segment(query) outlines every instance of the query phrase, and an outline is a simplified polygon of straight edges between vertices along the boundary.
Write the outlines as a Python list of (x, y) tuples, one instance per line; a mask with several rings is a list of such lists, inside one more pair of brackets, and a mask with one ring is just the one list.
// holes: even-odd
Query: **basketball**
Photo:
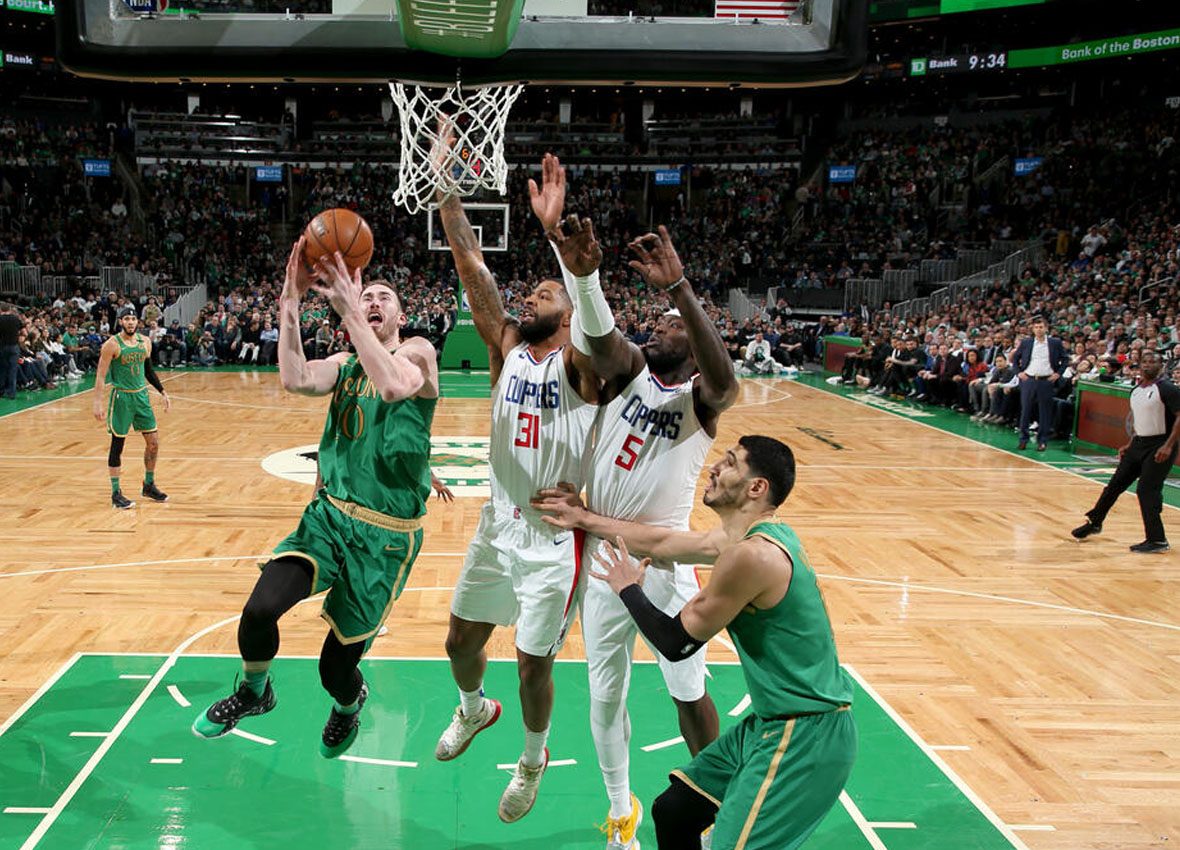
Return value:
[(341, 207), (322, 211), (312, 219), (305, 230), (306, 242), (304, 254), (306, 266), (313, 268), (321, 256), (332, 256), (337, 250), (341, 253), (349, 270), (364, 269), (370, 262), (375, 247), (371, 229), (362, 217), (350, 210)]

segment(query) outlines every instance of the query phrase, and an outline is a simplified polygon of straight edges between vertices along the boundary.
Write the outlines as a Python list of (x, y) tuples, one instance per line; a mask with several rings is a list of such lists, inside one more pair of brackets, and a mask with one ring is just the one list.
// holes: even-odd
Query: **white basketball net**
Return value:
[[(458, 84), (444, 89), (390, 82), (391, 95), (399, 113), (401, 129), (399, 183), (392, 197), (413, 215), (437, 202), (439, 192), (445, 197), (469, 196), (484, 187), (505, 194), (508, 172), (504, 156), (505, 127), (511, 108), (524, 87), (519, 84), (463, 90)], [(454, 136), (454, 143), (447, 149), (446, 141), (440, 137), (440, 127)]]

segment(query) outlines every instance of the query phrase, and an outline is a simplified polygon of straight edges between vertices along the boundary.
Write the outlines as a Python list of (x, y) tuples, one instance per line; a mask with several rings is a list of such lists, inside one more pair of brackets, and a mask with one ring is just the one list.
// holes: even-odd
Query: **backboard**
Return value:
[(867, 0), (788, 0), (751, 6), (780, 8), (782, 17), (735, 17), (724, 11), (732, 6), (712, 0), (667, 0), (664, 5), (678, 16), (645, 17), (624, 13), (637, 4), (626, 0), (595, 0), (595, 7), (613, 14), (588, 14), (587, 0), (529, 0), (507, 51), (495, 58), (458, 58), (410, 49), (403, 38), (394, 0), (58, 0), (58, 58), (67, 69), (82, 75), (114, 79), (196, 82), (337, 82), (370, 83), (398, 80), (428, 84), (452, 84), (460, 74), (465, 87), (506, 83), (593, 85), (779, 87), (822, 85), (846, 81), (858, 73), (867, 52)]

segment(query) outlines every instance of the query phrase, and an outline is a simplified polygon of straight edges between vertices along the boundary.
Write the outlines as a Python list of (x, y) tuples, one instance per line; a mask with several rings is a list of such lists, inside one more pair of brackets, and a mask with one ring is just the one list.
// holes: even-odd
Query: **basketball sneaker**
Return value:
[(197, 737), (209, 739), (221, 737), (230, 732), (245, 717), (265, 714), (274, 709), (276, 701), (271, 682), (268, 677), (262, 696), (257, 696), (244, 680), (230, 696), (216, 702), (198, 716), (192, 725), (192, 731)]
[(640, 844), (637, 838), (637, 830), (642, 820), (642, 806), (636, 795), (632, 792), (631, 797), (632, 811), (628, 816), (613, 818), (608, 815), (606, 823), (599, 827), (607, 836), (606, 850), (640, 850)]
[(124, 510), (131, 508), (135, 506), (135, 502), (128, 499), (123, 495), (121, 491), (116, 491), (112, 493), (111, 501), (114, 508)]
[(541, 765), (535, 767), (526, 765), (522, 761), (518, 761), (512, 778), (502, 795), (498, 810), (499, 818), (506, 823), (512, 823), (527, 815), (535, 803), (541, 779), (548, 765), (550, 756), (548, 746), (544, 750), (544, 759)]
[(157, 502), (167, 502), (168, 496), (157, 487), (154, 483), (150, 484), (144, 483), (141, 492), (142, 496)]
[(333, 706), (322, 733), (320, 752), (325, 758), (336, 758), (347, 750), (356, 739), (359, 729), (360, 712), (368, 696), (368, 684), (363, 682), (358, 697), (357, 711), (350, 714), (342, 714)]
[(714, 826), (710, 825), (701, 835), (701, 850), (711, 850), (712, 846), (712, 841)]
[(482, 710), (469, 718), (463, 714), (461, 706), (456, 708), (450, 724), (441, 735), (436, 746), (435, 757), (441, 761), (448, 761), (456, 758), (467, 749), (475, 735), (494, 724), (499, 718), (502, 710), (500, 702), (484, 697)]

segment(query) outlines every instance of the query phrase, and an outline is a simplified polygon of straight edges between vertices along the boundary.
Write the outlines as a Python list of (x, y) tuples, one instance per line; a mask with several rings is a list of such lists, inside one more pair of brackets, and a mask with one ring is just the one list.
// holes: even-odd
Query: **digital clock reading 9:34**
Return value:
[(945, 56), (937, 56), (911, 59), (910, 76), (917, 76), (968, 73), (1003, 69), (1007, 67), (1007, 53), (1003, 51)]

